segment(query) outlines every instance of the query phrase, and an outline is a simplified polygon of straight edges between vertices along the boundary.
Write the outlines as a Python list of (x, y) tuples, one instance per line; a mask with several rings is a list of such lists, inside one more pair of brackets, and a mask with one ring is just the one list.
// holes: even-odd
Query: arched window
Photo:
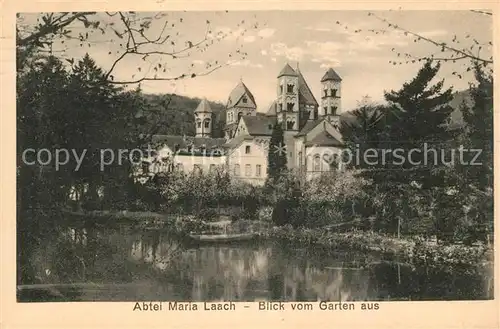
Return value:
[(314, 155), (313, 162), (313, 171), (320, 171), (321, 169), (320, 156), (321, 155), (318, 154)]
[(287, 120), (286, 127), (287, 130), (291, 130), (294, 129), (294, 124), (296, 123), (292, 120)]
[(242, 111), (241, 113), (240, 111), (238, 114), (238, 123), (243, 115)]
[(204, 128), (210, 128), (210, 119), (205, 119), (204, 122)]
[(245, 103), (247, 103), (247, 97), (245, 96), (242, 97), (242, 102)]

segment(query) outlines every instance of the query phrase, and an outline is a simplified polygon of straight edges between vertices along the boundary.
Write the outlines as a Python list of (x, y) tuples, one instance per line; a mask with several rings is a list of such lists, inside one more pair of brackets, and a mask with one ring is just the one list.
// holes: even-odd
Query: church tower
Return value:
[(231, 92), (228, 98), (226, 109), (226, 122), (225, 129), (224, 127), (226, 139), (231, 139), (234, 135), (238, 124), (241, 117), (248, 115), (255, 116), (257, 107), (255, 98), (247, 86), (246, 86), (241, 79), (238, 84)]
[(213, 112), (207, 100), (208, 99), (203, 99), (198, 106), (194, 112), (195, 119), (196, 137), (211, 137), (213, 121)]
[(300, 123), (299, 110), (299, 76), (288, 63), (286, 64), (277, 77), (278, 81), (276, 108), (277, 121), (282, 124), (284, 131), (298, 131)]
[(322, 89), (321, 100), (321, 105), (319, 111), (319, 116), (325, 118), (335, 126), (339, 126), (339, 115), (341, 107), (341, 82), (342, 80), (338, 74), (331, 68), (325, 73), (325, 74), (321, 80)]

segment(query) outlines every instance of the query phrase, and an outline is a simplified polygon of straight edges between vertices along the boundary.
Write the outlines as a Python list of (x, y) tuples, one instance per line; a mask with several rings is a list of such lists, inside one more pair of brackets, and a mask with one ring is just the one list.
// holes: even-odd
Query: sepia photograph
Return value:
[(360, 301), (367, 310), (377, 310), (380, 302), (494, 300), (493, 134), (493, 13), (489, 10), (398, 10), (207, 10), (137, 11), (17, 12), (15, 48), (16, 54), (16, 295), (18, 303), (68, 302), (134, 302), (137, 310), (159, 307), (189, 311), (198, 301), (212, 310), (231, 310), (236, 302), (257, 302), (259, 310), (279, 310), (283, 302), (317, 302), (321, 310), (345, 309)]

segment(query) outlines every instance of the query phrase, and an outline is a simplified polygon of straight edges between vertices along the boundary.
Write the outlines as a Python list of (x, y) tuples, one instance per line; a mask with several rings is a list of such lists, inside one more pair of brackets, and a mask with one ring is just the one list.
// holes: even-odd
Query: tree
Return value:
[[(379, 148), (385, 127), (384, 123), (385, 107), (379, 105), (363, 104), (352, 112), (354, 116), (355, 120), (352, 122), (343, 121), (341, 124), (341, 133), (346, 146), (351, 149), (352, 154), (360, 153), (358, 154), (364, 154), (369, 149), (377, 149)], [(361, 163), (351, 162), (351, 166), (359, 169), (372, 167), (364, 161), (362, 156), (360, 160)]]
[[(392, 150), (401, 149), (406, 152), (404, 160), (402, 164), (395, 158), (393, 153), (388, 156), (386, 169), (392, 169), (388, 172), (384, 172), (379, 181), (383, 182), (389, 180), (404, 182), (409, 184), (413, 181), (426, 187), (440, 185), (435, 170), (439, 165), (439, 152), (429, 153), (426, 149), (434, 149), (438, 151), (449, 142), (453, 135), (446, 127), (446, 123), (453, 109), (448, 104), (452, 98), (452, 88), (443, 90), (443, 80), (431, 85), (440, 68), (439, 64), (433, 65), (430, 61), (425, 63), (414, 78), (397, 91), (386, 92), (385, 97), (389, 104), (389, 109), (386, 115), (385, 122), (387, 128), (385, 140), (380, 148)], [(410, 154), (409, 150), (416, 150)]]
[(269, 145), (268, 152), (268, 180), (272, 182), (278, 179), (287, 168), (287, 159), (286, 146), (284, 142), (284, 136), (281, 124), (279, 123), (275, 123), (272, 133)]
[(477, 85), (470, 88), (473, 103), (473, 107), (465, 106), (461, 108), (465, 125), (465, 142), (468, 149), (481, 150), (481, 155), (475, 162), (482, 164), (466, 166), (466, 171), (465, 175), (469, 181), (483, 191), (488, 188), (492, 187), (493, 181), (493, 77), (486, 74), (479, 64), (475, 64), (475, 74)]

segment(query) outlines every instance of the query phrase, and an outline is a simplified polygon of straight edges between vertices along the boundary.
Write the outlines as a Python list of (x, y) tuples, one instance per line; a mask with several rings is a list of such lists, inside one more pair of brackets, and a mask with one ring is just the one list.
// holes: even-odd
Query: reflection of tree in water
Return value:
[[(287, 264), (284, 268), (283, 277), (283, 286), (281, 299), (297, 301), (304, 300), (329, 300), (333, 301), (340, 300), (368, 300), (371, 294), (368, 289), (368, 282), (369, 278), (366, 271), (361, 268), (339, 262), (339, 258), (309, 257), (300, 256), (300, 252), (285, 252), (282, 258), (285, 258)], [(272, 290), (276, 291), (277, 287)]]
[[(267, 262), (269, 250), (265, 248), (263, 249), (228, 247), (203, 247), (198, 249), (186, 251), (175, 263), (177, 266), (176, 271), (182, 277), (192, 277), (193, 284), (191, 288), (192, 300), (242, 300), (247, 299), (249, 290), (259, 289), (259, 282), (264, 282), (267, 275)], [(188, 287), (178, 287), (181, 289), (188, 289)]]
[[(119, 230), (115, 228), (101, 228), (87, 226), (69, 229), (46, 239), (31, 256), (38, 284), (62, 284), (67, 286), (64, 291), (45, 291), (45, 295), (30, 295), (28, 299), (45, 300), (52, 298), (59, 300), (72, 300), (97, 298), (101, 300), (191, 300), (195, 301), (212, 300), (332, 300), (362, 300), (436, 298), (444, 296), (466, 298), (485, 298), (485, 293), (476, 288), (481, 285), (473, 280), (485, 280), (464, 275), (460, 277), (416, 270), (390, 263), (375, 263), (372, 255), (355, 255), (351, 253), (322, 254), (317, 251), (310, 253), (299, 250), (290, 250), (275, 245), (247, 246), (209, 246), (187, 249), (173, 237), (166, 233), (157, 231), (135, 232)], [(108, 284), (108, 291), (86, 291), (93, 284)], [(78, 289), (68, 288), (68, 284), (75, 284), (85, 288)], [(469, 285), (464, 280), (474, 283)]]

